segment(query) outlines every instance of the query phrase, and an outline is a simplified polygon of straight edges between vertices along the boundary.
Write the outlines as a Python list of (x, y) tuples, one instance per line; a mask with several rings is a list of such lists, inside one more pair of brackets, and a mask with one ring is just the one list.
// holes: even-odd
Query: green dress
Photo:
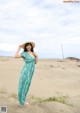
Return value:
[(35, 56), (33, 57), (27, 52), (22, 52), (21, 54), (25, 62), (25, 63), (22, 69), (20, 76), (18, 88), (18, 99), (21, 106), (23, 106), (26, 100), (26, 95), (27, 97), (28, 92), (31, 82), (32, 78), (35, 68), (35, 63), (36, 57)]

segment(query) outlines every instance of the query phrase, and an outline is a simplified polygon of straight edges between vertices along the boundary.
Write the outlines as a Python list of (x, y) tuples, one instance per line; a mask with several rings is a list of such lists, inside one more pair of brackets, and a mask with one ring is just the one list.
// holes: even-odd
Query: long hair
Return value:
[(31, 43), (26, 43), (24, 47), (24, 52), (28, 51), (26, 47), (29, 45), (31, 45), (31, 51), (34, 52), (33, 47)]

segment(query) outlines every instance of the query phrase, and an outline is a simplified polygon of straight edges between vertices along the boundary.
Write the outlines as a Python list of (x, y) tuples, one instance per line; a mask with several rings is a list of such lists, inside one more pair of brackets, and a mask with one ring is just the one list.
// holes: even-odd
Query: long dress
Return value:
[(23, 106), (26, 100), (27, 95), (28, 93), (32, 78), (34, 73), (35, 67), (35, 63), (36, 57), (35, 56), (33, 57), (27, 52), (22, 52), (21, 54), (25, 62), (25, 63), (20, 74), (19, 82), (18, 89), (18, 100), (21, 106)]

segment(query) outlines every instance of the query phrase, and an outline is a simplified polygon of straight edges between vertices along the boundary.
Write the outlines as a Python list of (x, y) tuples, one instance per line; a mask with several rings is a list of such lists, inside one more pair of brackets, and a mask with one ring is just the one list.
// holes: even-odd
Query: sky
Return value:
[[(63, 58), (62, 54), (62, 50), (63, 48), (63, 52), (64, 58), (69, 57), (76, 57), (80, 58), (80, 3), (63, 3), (63, 1), (61, 0), (4, 0), (0, 0), (0, 56), (14, 56), (16, 51), (17, 51), (19, 45), (23, 43), (28, 41), (32, 41), (35, 42), (36, 46), (34, 49), (34, 51), (38, 54), (39, 58)], [(20, 52), (23, 51), (22, 49)]]

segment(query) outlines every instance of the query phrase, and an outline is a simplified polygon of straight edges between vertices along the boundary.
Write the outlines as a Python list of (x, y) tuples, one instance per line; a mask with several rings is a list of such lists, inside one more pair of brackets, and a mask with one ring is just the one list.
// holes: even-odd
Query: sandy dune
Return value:
[(0, 106), (7, 106), (7, 109), (8, 113), (23, 113), (21, 112), (28, 113), (32, 113), (34, 110), (34, 113), (80, 113), (80, 61), (76, 60), (66, 59), (62, 61), (62, 60), (57, 59), (53, 60), (49, 59), (45, 60), (46, 59), (40, 60), (39, 60), (34, 73), (31, 85), (29, 90), (27, 99), (29, 102), (31, 106), (31, 107), (24, 105), (24, 107), (20, 107), (17, 98), (17, 91), (20, 73), (24, 63), (23, 59), (16, 59), (9, 57), (0, 57)]

